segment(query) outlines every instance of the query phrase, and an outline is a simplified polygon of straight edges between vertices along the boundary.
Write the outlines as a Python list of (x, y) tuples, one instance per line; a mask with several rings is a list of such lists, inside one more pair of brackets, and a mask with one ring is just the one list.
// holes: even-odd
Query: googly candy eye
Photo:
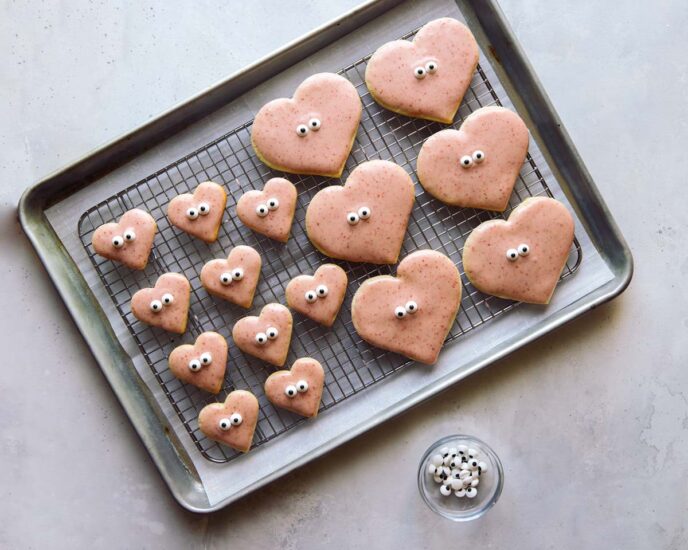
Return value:
[(454, 492), (456, 497), (461, 498), (465, 497), (466, 496), (465, 491), (465, 489), (461, 488)]
[(150, 304), (150, 309), (155, 313), (157, 313), (161, 311), (163, 306), (161, 301), (159, 300), (152, 300)]
[(436, 467), (434, 464), (430, 463), (429, 465), (428, 463), (428, 473), (434, 476), (436, 472)]
[(198, 205), (198, 209), (199, 215), (203, 216), (207, 215), (210, 211), (210, 205), (207, 203), (203, 202)]
[(440, 488), (440, 491), (441, 495), (446, 496), (448, 496), (452, 494), (452, 490), (450, 486), (446, 485), (442, 485)]
[(465, 155), (461, 157), (460, 162), (461, 166), (465, 168), (470, 168), (473, 164), (473, 159), (470, 155)]
[(424, 66), (419, 66), (414, 69), (414, 75), (418, 80), (425, 78), (426, 74), (426, 70)]
[(121, 248), (124, 244), (124, 240), (122, 236), (116, 236), (112, 238), (112, 243), (113, 247), (117, 249)]
[(279, 201), (278, 199), (273, 197), (268, 200), (267, 204), (268, 210), (269, 210), (273, 211), (278, 209), (279, 205)]
[[(417, 312), (418, 310), (418, 304), (414, 301), (411, 300), (406, 303), (405, 308), (406, 312), (412, 314)], [(452, 457), (456, 456), (456, 452), (455, 448), (453, 453), (450, 452), (450, 455), (454, 455)]]
[(188, 367), (192, 372), (196, 372), (200, 371), (202, 366), (201, 362), (197, 359), (193, 359), (189, 362)]
[(323, 298), (327, 296), (329, 291), (327, 286), (325, 285), (318, 285), (317, 289), (316, 287), (316, 292), (318, 297)]
[(364, 207), (359, 208), (358, 213), (359, 218), (363, 220), (366, 220), (370, 218), (371, 213), (371, 209), (366, 206), (362, 206)]
[(296, 384), (296, 388), (299, 393), (303, 393), (307, 391), (309, 387), (308, 382), (305, 380), (299, 380)]
[(359, 223), (359, 215), (355, 212), (349, 212), (347, 215), (347, 222), (351, 225), (355, 225)]
[(523, 243), (518, 245), (518, 254), (521, 256), (527, 256), (529, 253), (530, 249), (528, 244)]
[(287, 385), (284, 391), (286, 396), (291, 398), (295, 397), (298, 392), (297, 393), (297, 388), (293, 385)]
[(305, 293), (305, 298), (308, 303), (312, 303), (316, 301), (317, 300), (317, 296), (315, 292), (316, 291), (310, 290)]
[(210, 352), (205, 352), (201, 354), (200, 359), (201, 364), (204, 366), (210, 365), (212, 362), (212, 356)]
[(438, 65), (437, 61), (433, 60), (428, 62), (427, 62), (425, 66), (425, 69), (427, 73), (433, 74), (437, 71), (438, 67)]
[(255, 335), (255, 340), (258, 345), (263, 345), (267, 342), (267, 338), (268, 339), (266, 334), (262, 332), (260, 332)]
[(485, 159), (485, 155), (483, 151), (481, 150), (477, 150), (473, 152), (472, 157), (473, 161), (477, 163), (482, 163)]
[(400, 319), (405, 317), (407, 314), (405, 307), (401, 306), (397, 306), (399, 307), (396, 307), (394, 312), (395, 316), (396, 317)]
[(264, 204), (259, 204), (256, 208), (256, 214), (260, 217), (266, 217), (269, 211), (268, 206)]
[(131, 242), (135, 241), (136, 237), (136, 235), (133, 229), (129, 229), (125, 231), (123, 236), (125, 241), (127, 242)]
[(452, 479), (450, 484), (451, 488), (455, 491), (459, 490), (463, 488), (463, 483), (461, 480), (457, 479), (453, 478), (455, 479)]
[(229, 418), (223, 418), (219, 420), (218, 424), (219, 428), (223, 431), (225, 431), (229, 430), (232, 426), (232, 424)]
[(238, 426), (243, 422), (243, 418), (241, 414), (234, 412), (230, 417), (230, 421), (233, 427), (234, 426)]
[(458, 445), (457, 450), (457, 451), (459, 455), (463, 455), (467, 453), (468, 449), (469, 448), (465, 445)]
[(475, 498), (477, 495), (477, 489), (474, 487), (470, 487), (465, 490), (465, 496), (470, 499)]
[(266, 335), (269, 340), (275, 340), (279, 335), (278, 329), (274, 327), (269, 327), (266, 331)]
[(439, 454), (435, 454), (437, 455), (433, 455), (430, 459), (430, 463), (436, 466), (440, 466), (442, 464), (443, 456)]
[(162, 297), (162, 302), (163, 306), (167, 306), (171, 305), (174, 301), (174, 296), (170, 293), (164, 293)]
[(488, 470), (488, 466), (486, 462), (482, 461), (480, 461), (478, 465), (479, 471), (481, 474), (487, 471)]
[(296, 131), (297, 135), (301, 137), (302, 137), (306, 136), (308, 132), (308, 128), (306, 125), (302, 124), (297, 126)]
[(316, 118), (311, 118), (308, 125), (311, 130), (315, 131), (319, 130), (321, 126), (321, 123), (320, 119)]
[(231, 273), (225, 272), (220, 275), (220, 280), (221, 284), (226, 285), (232, 284), (231, 283), (233, 279)]
[(468, 458), (470, 459), (475, 458), (478, 456), (478, 452), (476, 449), (470, 448), (468, 450)]
[(517, 250), (513, 248), (507, 250), (506, 254), (506, 258), (510, 261), (512, 262), (518, 259), (519, 255)]
[(199, 214), (198, 209), (192, 207), (187, 210), (186, 215), (188, 219), (194, 220), (198, 218)]
[(243, 279), (244, 275), (244, 270), (241, 268), (235, 268), (234, 270), (233, 268), (231, 275), (233, 280), (235, 281), (239, 281)]

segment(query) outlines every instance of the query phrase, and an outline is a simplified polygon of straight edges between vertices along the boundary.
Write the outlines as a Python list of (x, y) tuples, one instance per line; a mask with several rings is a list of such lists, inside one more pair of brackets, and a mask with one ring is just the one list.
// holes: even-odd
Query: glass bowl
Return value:
[[(468, 521), (479, 518), (496, 503), (502, 491), (504, 474), (500, 459), (488, 445), (475, 437), (464, 435), (451, 435), (438, 440), (427, 449), (420, 461), (418, 473), (418, 483), (420, 494), (427, 505), (436, 513), (448, 519), (459, 522)], [(481, 474), (476, 496), (472, 499), (467, 497), (459, 498), (453, 492), (448, 496), (443, 496), (440, 492), (441, 485), (435, 482), (432, 475), (428, 470), (432, 456), (438, 454), (443, 447), (455, 448), (461, 445), (465, 445), (478, 451), (480, 456), (479, 460), (484, 461), (488, 466), (487, 470)]]

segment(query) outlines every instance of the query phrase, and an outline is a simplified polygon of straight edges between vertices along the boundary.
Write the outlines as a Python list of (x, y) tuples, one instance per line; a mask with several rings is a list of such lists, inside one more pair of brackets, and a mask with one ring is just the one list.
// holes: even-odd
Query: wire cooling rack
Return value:
[[(240, 454), (205, 437), (198, 428), (197, 415), (206, 404), (222, 400), (233, 389), (247, 389), (257, 395), (261, 409), (253, 446), (261, 445), (297, 426), (305, 419), (271, 405), (263, 393), (264, 379), (275, 370), (258, 360), (243, 354), (230, 342), (227, 372), (222, 391), (217, 397), (179, 381), (169, 371), (167, 359), (171, 351), (182, 343), (192, 342), (201, 332), (213, 330), (230, 339), (231, 327), (239, 318), (258, 312), (266, 303), (285, 302), (284, 289), (291, 278), (304, 273), (312, 274), (322, 263), (331, 262), (311, 245), (305, 233), (305, 210), (312, 196), (327, 185), (342, 183), (354, 167), (367, 160), (388, 159), (402, 166), (416, 182), (416, 201), (406, 234), (401, 257), (418, 249), (428, 248), (444, 252), (460, 269), (464, 289), (461, 308), (446, 340), (452, 341), (519, 305), (477, 291), (465, 277), (461, 260), (462, 245), (473, 228), (489, 219), (507, 217), (511, 210), (528, 196), (552, 196), (549, 188), (530, 154), (523, 165), (508, 209), (504, 214), (447, 206), (432, 197), (417, 183), (414, 161), (424, 140), (447, 126), (424, 120), (408, 118), (383, 109), (372, 98), (363, 82), (368, 55), (338, 72), (354, 83), (364, 106), (358, 133), (341, 182), (321, 177), (288, 175), (273, 171), (258, 160), (250, 144), (250, 121), (85, 211), (78, 224), (79, 236), (99, 277), (164, 392), (201, 454), (213, 462), (228, 462)], [(348, 273), (349, 283), (343, 307), (333, 327), (329, 330), (294, 312), (294, 330), (287, 365), (304, 355), (318, 358), (327, 373), (320, 411), (333, 407), (411, 363), (407, 358), (371, 347), (357, 336), (351, 320), (351, 300), (360, 283), (371, 276), (394, 273), (393, 267), (335, 261)], [(287, 244), (277, 243), (246, 228), (235, 218), (235, 203), (244, 192), (261, 187), (267, 179), (281, 175), (293, 181), (299, 191), (292, 236)], [(92, 233), (99, 225), (118, 219), (125, 211), (137, 207), (149, 211), (159, 225), (149, 265), (144, 271), (134, 271), (96, 255), (91, 244)], [(227, 256), (232, 247), (244, 243), (258, 250), (263, 260), (261, 277), (250, 312), (209, 295), (200, 284), (199, 273), (205, 261)], [(165, 272), (180, 272), (189, 279), (192, 291), (188, 330), (184, 336), (173, 335), (139, 322), (130, 311), (130, 299), (138, 289), (151, 286)], [(208, 245), (170, 226), (166, 216), (166, 205), (176, 195), (190, 191), (207, 179), (223, 184), (228, 193), (228, 204), (217, 242)], [(458, 128), (465, 117), (480, 107), (502, 104), (483, 70), (479, 65), (452, 127)], [(572, 276), (582, 261), (581, 246), (576, 239), (561, 278)], [(411, 39), (416, 30), (401, 38)]]

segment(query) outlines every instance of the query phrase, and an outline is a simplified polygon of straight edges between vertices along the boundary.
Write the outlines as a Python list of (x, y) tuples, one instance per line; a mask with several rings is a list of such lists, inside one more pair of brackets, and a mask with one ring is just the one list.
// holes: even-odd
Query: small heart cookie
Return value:
[(286, 295), (287, 305), (294, 310), (327, 327), (332, 326), (340, 309), (344, 299), (348, 282), (347, 275), (342, 268), (334, 264), (324, 264), (317, 269), (313, 276), (305, 275), (298, 276), (291, 280), (286, 288)]
[(507, 299), (538, 304), (547, 304), (550, 300), (569, 255), (574, 236), (574, 220), (568, 209), (559, 201), (546, 197), (536, 197), (527, 199), (513, 210), (508, 220), (491, 220), (481, 224), (471, 232), (465, 243), (463, 251), (463, 263), (466, 275), (475, 287), (482, 292)]
[(427, 364), (435, 363), (447, 335), (453, 324), (460, 306), (462, 287), (459, 273), (455, 265), (447, 256), (433, 250), (422, 250), (410, 254), (399, 263), (396, 277), (386, 275), (374, 277), (364, 281), (354, 296), (352, 304), (352, 320), (357, 333), (365, 340), (374, 346), (407, 356), (411, 359)]
[(222, 388), (227, 362), (228, 346), (224, 337), (215, 332), (203, 332), (196, 340), (194, 344), (186, 344), (176, 347), (169, 356), (169, 367), (174, 376), (182, 381), (193, 385), (214, 394), (218, 393)]
[(223, 187), (213, 182), (208, 181), (200, 184), (192, 194), (188, 193), (181, 194), (170, 201), (167, 214), (171, 223), (183, 231), (208, 243), (214, 242), (217, 238), (227, 200), (227, 196)]
[(227, 395), (224, 403), (215, 403), (205, 406), (199, 414), (198, 421), (199, 428), (208, 438), (225, 444), (241, 452), (248, 452), (251, 446), (258, 419), (259, 405), (257, 398), (250, 392), (243, 390), (236, 390)]
[(447, 129), (434, 134), (424, 143), (418, 155), (417, 170), (419, 181), (428, 192), (442, 202), (452, 205), (498, 211), (505, 210), (527, 153), (529, 138), (529, 132), (524, 122), (516, 113), (502, 107), (491, 106), (478, 109), (466, 118), (459, 130)]
[(365, 74), (366, 85), (374, 99), (385, 108), (404, 115), (432, 120), (448, 124), (452, 122), (471, 80), (479, 59), (479, 50), (475, 38), (467, 27), (455, 19), (441, 18), (428, 23), (418, 31), (412, 42), (401, 40), (386, 43), (377, 50), (368, 62)]
[(365, 262), (377, 264), (394, 264), (398, 259), (414, 201), (414, 183), (404, 169), (392, 162), (381, 160), (373, 160), (361, 164), (352, 171), (344, 186), (331, 186), (319, 191), (312, 199), (306, 212), (306, 232), (313, 245), (324, 254), (330, 257), (355, 262)]
[(259, 253), (249, 246), (241, 245), (232, 249), (226, 259), (215, 259), (208, 262), (203, 266), (200, 276), (202, 285), (209, 293), (246, 308), (250, 308), (251, 306), (260, 275), (262, 261)]
[(265, 185), (262, 191), (252, 190), (242, 195), (237, 203), (236, 212), (241, 221), (248, 227), (257, 232), (281, 242), (288, 242), (296, 206), (297, 194), (295, 186), (285, 178), (271, 178)]
[(145, 288), (136, 292), (131, 299), (131, 311), (136, 318), (145, 323), (172, 332), (183, 334), (186, 329), (190, 299), (190, 285), (186, 277), (177, 273), (166, 273), (158, 278), (153, 288)]
[(338, 178), (341, 174), (354, 142), (362, 111), (361, 101), (354, 86), (343, 77), (332, 73), (319, 73), (308, 78), (299, 85), (291, 99), (282, 98), (271, 101), (260, 109), (252, 123), (251, 140), (258, 157), (273, 170)]
[(266, 396), (270, 402), (277, 406), (306, 417), (315, 417), (318, 412), (322, 395), (324, 382), (324, 369), (317, 360), (310, 358), (301, 358), (296, 360), (291, 369), (274, 372), (266, 379), (264, 387)]
[(274, 303), (265, 305), (259, 315), (245, 317), (236, 322), (232, 331), (232, 336), (238, 348), (247, 353), (278, 367), (283, 366), (286, 360), (290, 344), (293, 324), (292, 315), (286, 307), (280, 304)]
[(124, 213), (118, 222), (107, 223), (98, 227), (92, 235), (92, 244), (96, 253), (111, 260), (117, 261), (130, 268), (140, 270), (146, 267), (157, 228), (154, 218), (148, 213), (139, 209), (134, 209)]

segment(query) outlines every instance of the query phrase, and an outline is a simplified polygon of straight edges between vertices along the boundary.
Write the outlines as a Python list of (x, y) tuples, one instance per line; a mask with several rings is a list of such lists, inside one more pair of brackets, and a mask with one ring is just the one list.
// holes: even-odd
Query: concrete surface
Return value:
[[(285, 12), (281, 1), (124, 3), (11, 1), (0, 2), (0, 224), (3, 285), (0, 289), (3, 365), (0, 370), (1, 548), (443, 548), (453, 544), (476, 548), (686, 548), (688, 544), (688, 283), (687, 224), (688, 62), (688, 8), (683, 0), (648, 3), (550, 0), (502, 0), (504, 10), (635, 253), (636, 275), (626, 294), (614, 301), (293, 475), (215, 515), (204, 517), (184, 512), (171, 498), (15, 221), (15, 206), (26, 185), (353, 5), (356, 1), (301, 2)], [(460, 526), (432, 515), (411, 488), (418, 455), (407, 450), (408, 442), (427, 441), (458, 430), (490, 441), (505, 462), (506, 482), (501, 502), (480, 521)]]

